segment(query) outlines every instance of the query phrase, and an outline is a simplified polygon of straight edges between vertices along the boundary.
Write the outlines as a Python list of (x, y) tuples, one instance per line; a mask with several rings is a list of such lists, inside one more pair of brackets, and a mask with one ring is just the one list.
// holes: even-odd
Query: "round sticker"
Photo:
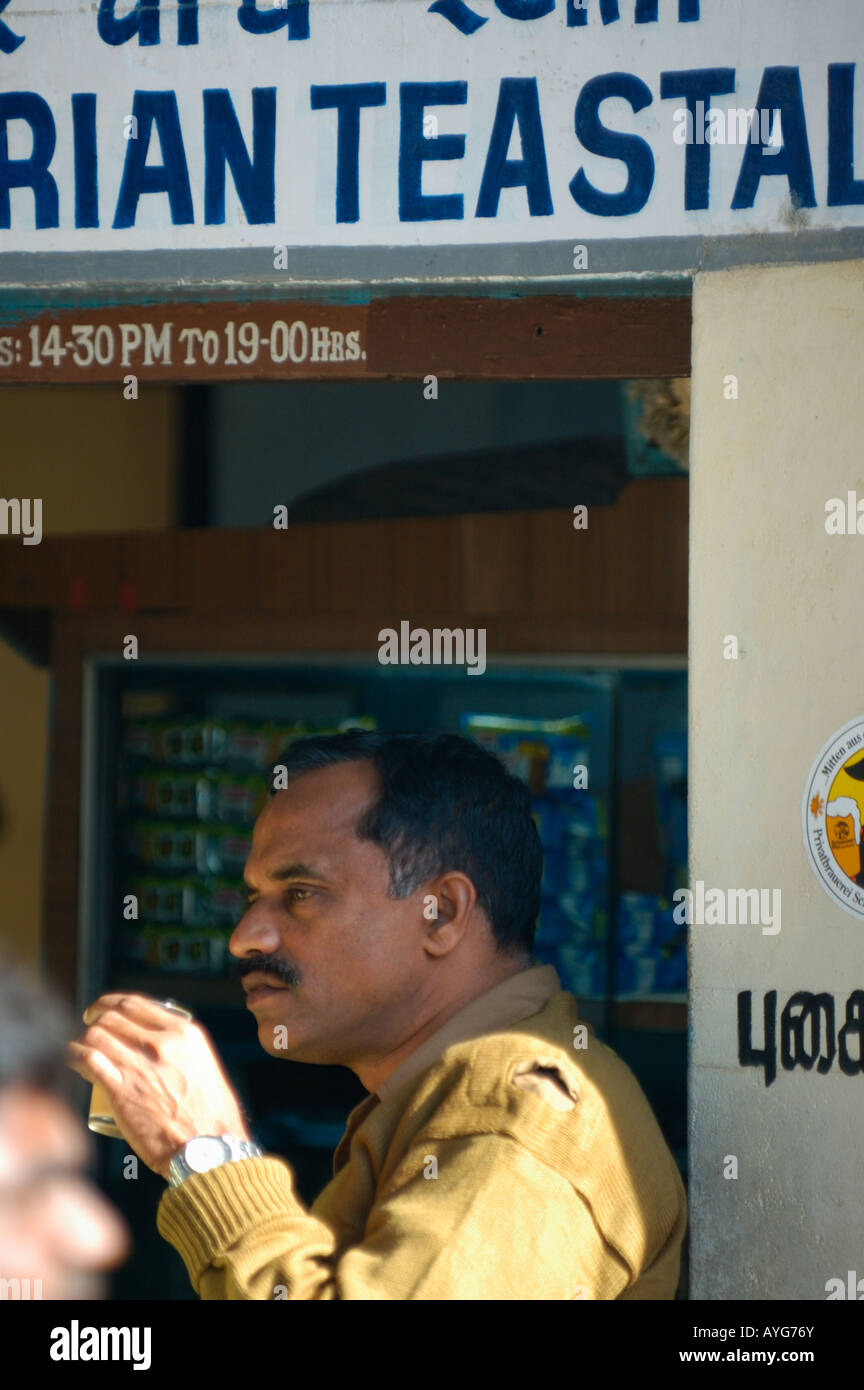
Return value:
[(864, 717), (859, 717), (837, 732), (823, 748), (812, 767), (803, 799), (802, 810), (804, 840), (811, 866), (828, 894), (836, 904), (855, 917), (864, 921), (864, 756)]

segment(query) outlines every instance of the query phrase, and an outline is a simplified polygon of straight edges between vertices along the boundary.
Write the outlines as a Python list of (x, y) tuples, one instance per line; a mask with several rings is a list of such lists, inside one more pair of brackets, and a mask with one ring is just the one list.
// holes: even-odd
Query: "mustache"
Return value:
[(275, 978), (285, 985), (294, 986), (299, 984), (301, 977), (295, 967), (281, 957), (274, 955), (255, 955), (257, 956), (231, 961), (231, 974), (233, 978), (239, 980), (252, 973), (263, 973)]

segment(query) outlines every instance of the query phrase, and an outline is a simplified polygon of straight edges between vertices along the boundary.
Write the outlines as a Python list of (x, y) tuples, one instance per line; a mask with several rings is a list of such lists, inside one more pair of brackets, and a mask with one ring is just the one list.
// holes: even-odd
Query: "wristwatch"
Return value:
[(170, 1187), (176, 1187), (192, 1174), (204, 1172), (225, 1163), (248, 1158), (263, 1156), (263, 1151), (257, 1143), (228, 1135), (215, 1136), (208, 1135), (194, 1137), (185, 1143), (180, 1151), (169, 1163), (168, 1182)]

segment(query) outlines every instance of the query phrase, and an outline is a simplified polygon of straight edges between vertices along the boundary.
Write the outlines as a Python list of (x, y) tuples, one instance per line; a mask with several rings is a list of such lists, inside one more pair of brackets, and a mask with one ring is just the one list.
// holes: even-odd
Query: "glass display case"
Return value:
[[(562, 982), (580, 1001), (582, 1015), (629, 1062), (645, 1089), (684, 1169), (684, 1003), (686, 999), (686, 929), (674, 923), (673, 891), (686, 885), (686, 671), (528, 659), (490, 663), (481, 680), (443, 667), (386, 667), (352, 658), (212, 657), (127, 662), (104, 659), (90, 665), (86, 729), (79, 991), (82, 1005), (109, 987), (177, 998), (209, 1029), (260, 1143), (291, 1161), (301, 1197), (309, 1203), (332, 1175), (331, 1157), (349, 1110), (367, 1094), (348, 1069), (294, 1063), (265, 1054), (229, 963), (228, 940), (245, 904), (240, 883), (255, 818), (269, 793), (270, 770), (284, 748), (302, 734), (358, 727), (397, 731), (441, 730), (464, 734), (487, 747), (528, 784), (544, 854), (544, 874), (534, 960), (555, 965)], [(194, 1297), (178, 1257), (155, 1231), (155, 1209), (164, 1184), (144, 1169), (133, 1185), (124, 1171), (124, 1144), (99, 1138), (103, 1183), (134, 1229), (134, 1255), (114, 1279), (114, 1297)], [(681, 1010), (645, 1027), (631, 1009), (660, 1005)]]

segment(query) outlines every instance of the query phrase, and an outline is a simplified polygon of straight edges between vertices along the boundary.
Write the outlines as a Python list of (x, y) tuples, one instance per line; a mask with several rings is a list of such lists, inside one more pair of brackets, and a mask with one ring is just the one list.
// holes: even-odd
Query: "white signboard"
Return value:
[(714, 245), (738, 260), (845, 254), (863, 254), (864, 207), (864, 35), (862, 0), (434, 0), (167, 0), (0, 0), (0, 249), (20, 280), (38, 274), (34, 254), (72, 280), (70, 252), (97, 275), (107, 253), (137, 253), (121, 264), (168, 265), (164, 252), (182, 253), (172, 266), (273, 278), (302, 264), (325, 278), (350, 278), (365, 247), (365, 275), (389, 278), (411, 264), (420, 279), (463, 267), (475, 275), (692, 270)]

